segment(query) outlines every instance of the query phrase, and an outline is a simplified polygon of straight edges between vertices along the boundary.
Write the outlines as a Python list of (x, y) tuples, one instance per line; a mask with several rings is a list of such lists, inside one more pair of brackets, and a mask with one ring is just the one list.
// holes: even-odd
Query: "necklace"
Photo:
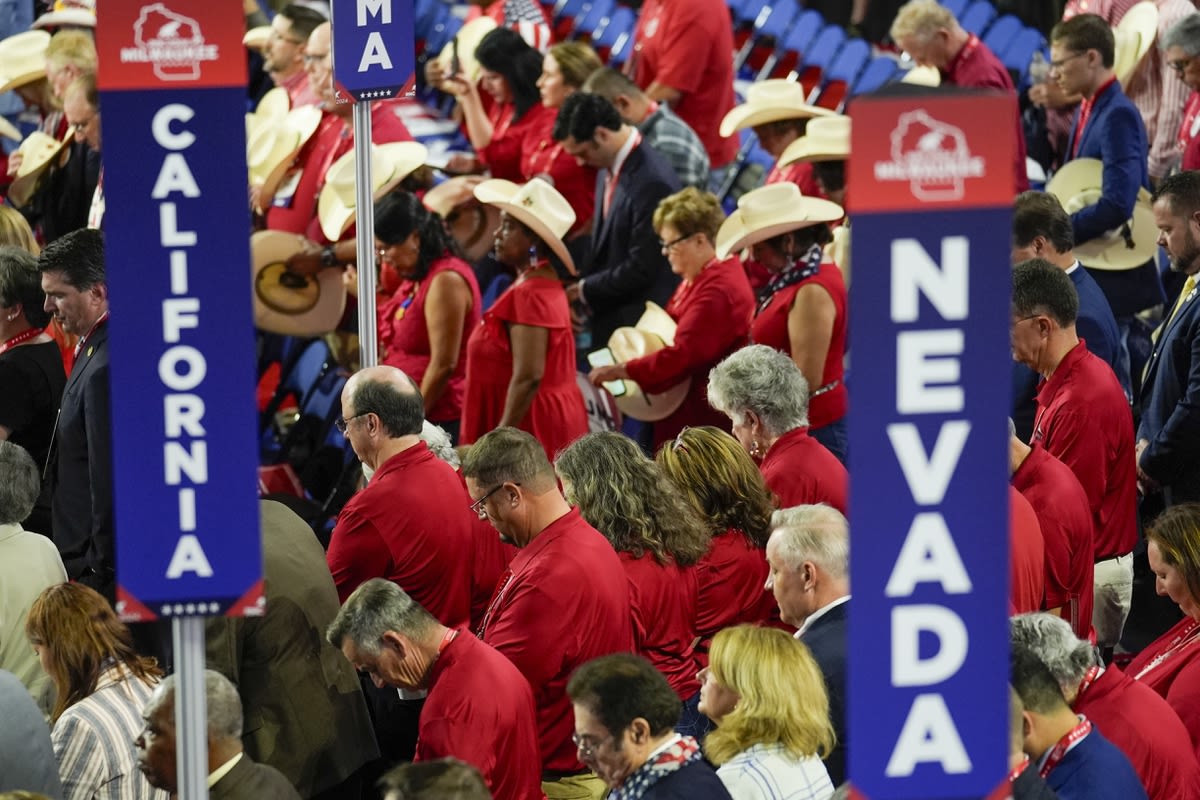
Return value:
[(15, 347), (33, 339), (42, 334), (44, 328), (31, 328), (10, 338), (0, 344), (0, 354), (1, 354)]
[(1161, 652), (1156, 655), (1149, 663), (1133, 677), (1139, 679), (1159, 666), (1170, 657), (1182, 651), (1200, 638), (1200, 622), (1193, 621), (1190, 626), (1173, 639), (1171, 643)]

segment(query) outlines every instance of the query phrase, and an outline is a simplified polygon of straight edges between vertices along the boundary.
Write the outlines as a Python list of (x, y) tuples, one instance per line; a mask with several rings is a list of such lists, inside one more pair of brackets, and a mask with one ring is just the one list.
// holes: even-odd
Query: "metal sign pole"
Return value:
[(175, 694), (176, 751), (178, 796), (183, 800), (204, 800), (209, 797), (207, 786), (208, 769), (205, 671), (205, 634), (204, 617), (190, 616), (172, 619), (172, 632), (178, 680)]
[(374, 234), (371, 149), (371, 110), (369, 100), (359, 100), (353, 108), (354, 143), (356, 170), (356, 209), (358, 304), (358, 323), (360, 350), (360, 363), (363, 368), (378, 365), (376, 309), (375, 239)]

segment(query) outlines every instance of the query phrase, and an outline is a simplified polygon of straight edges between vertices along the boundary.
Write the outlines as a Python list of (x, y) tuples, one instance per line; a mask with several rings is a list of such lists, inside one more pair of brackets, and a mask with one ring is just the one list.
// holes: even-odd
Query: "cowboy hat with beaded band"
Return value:
[[(318, 199), (318, 217), (322, 232), (331, 241), (337, 241), (353, 223), (356, 209), (356, 169), (355, 152), (351, 150), (340, 157), (329, 169)], [(371, 146), (372, 198), (377, 200), (395, 187), (406, 177), (424, 164), (428, 154), (427, 148), (418, 142), (406, 141)]]
[(17, 150), (22, 156), (21, 164), (8, 191), (8, 197), (15, 206), (20, 207), (26, 205), (31, 199), (36, 190), (42, 176), (46, 170), (72, 141), (73, 135), (69, 134), (62, 140), (58, 140), (51, 136), (39, 131), (35, 131), (21, 143)]
[[(652, 302), (646, 302), (646, 309), (635, 325), (616, 328), (607, 343), (616, 363), (622, 364), (673, 345), (677, 324), (665, 310)], [(627, 416), (643, 422), (656, 422), (664, 419), (676, 411), (686, 398), (691, 386), (691, 378), (687, 377), (660, 394), (645, 393), (638, 384), (631, 380), (624, 380), (625, 393), (615, 399), (618, 408)]]
[[(1111, 271), (1119, 271), (1137, 268), (1153, 257), (1157, 247), (1158, 229), (1154, 221), (1149, 192), (1143, 188), (1139, 190), (1131, 218), (1120, 227), (1088, 241), (1075, 244), (1074, 251), (1080, 262), (1089, 267)], [(1084, 158), (1070, 161), (1057, 171), (1046, 186), (1046, 191), (1058, 198), (1066, 211), (1070, 214), (1097, 203), (1103, 195), (1103, 162), (1097, 159)]]
[(720, 135), (727, 138), (739, 130), (781, 120), (802, 119), (833, 115), (834, 111), (806, 104), (803, 86), (797, 82), (785, 79), (768, 79), (751, 85), (748, 89), (745, 102), (732, 108), (720, 122)]
[(304, 106), (291, 110), (281, 117), (271, 118), (255, 128), (253, 137), (247, 141), (247, 158), (251, 185), (261, 185), (261, 196), (266, 200), (273, 197), (289, 171), (297, 154), (317, 129), (321, 121), (321, 110), (314, 106)]
[(293, 255), (314, 248), (315, 244), (296, 234), (274, 230), (263, 230), (251, 235), (251, 279), (255, 326), (259, 329), (276, 334), (298, 336), (317, 336), (333, 331), (341, 320), (346, 305), (346, 293), (340, 269), (323, 269), (314, 275), (301, 275), (287, 270), (287, 260)]
[(48, 32), (39, 30), (30, 30), (0, 40), (0, 94), (46, 77), (46, 51), (51, 37)]
[(1126, 85), (1139, 64), (1153, 46), (1157, 33), (1159, 11), (1157, 5), (1151, 0), (1145, 0), (1132, 6), (1113, 29), (1115, 48), (1113, 71), (1122, 86)]
[(786, 147), (779, 158), (779, 165), (784, 166), (797, 162), (811, 162), (847, 160), (850, 152), (850, 116), (840, 115), (814, 118), (807, 125), (805, 135), (795, 140)]
[(474, 188), (474, 194), (480, 202), (497, 207), (526, 226), (547, 245), (562, 262), (571, 274), (577, 274), (573, 260), (562, 238), (575, 222), (576, 216), (568, 201), (552, 186), (543, 179), (535, 177), (522, 185), (500, 179), (485, 180)]
[(835, 222), (845, 217), (844, 208), (830, 201), (802, 195), (794, 183), (782, 182), (764, 186), (742, 195), (739, 199), (737, 208), (724, 222), (718, 232), (715, 246), (717, 257), (723, 259), (748, 247), (788, 232), (818, 224)]

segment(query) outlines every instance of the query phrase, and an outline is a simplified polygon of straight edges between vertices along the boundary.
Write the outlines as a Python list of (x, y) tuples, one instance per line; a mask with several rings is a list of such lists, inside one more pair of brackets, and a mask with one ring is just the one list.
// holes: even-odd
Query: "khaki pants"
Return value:
[(1094, 564), (1094, 593), (1093, 626), (1096, 632), (1098, 645), (1102, 648), (1112, 648), (1120, 641), (1124, 625), (1130, 611), (1133, 579), (1133, 558), (1130, 553)]
[(578, 775), (559, 778), (555, 780), (542, 782), (542, 788), (548, 800), (602, 800), (606, 793), (607, 787), (596, 775), (590, 772), (586, 772)]

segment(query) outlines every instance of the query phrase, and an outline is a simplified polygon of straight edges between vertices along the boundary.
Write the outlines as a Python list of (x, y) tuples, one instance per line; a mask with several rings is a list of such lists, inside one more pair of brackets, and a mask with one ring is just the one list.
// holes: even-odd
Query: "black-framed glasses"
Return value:
[(361, 413), (353, 415), (349, 417), (339, 417), (334, 424), (337, 430), (343, 435), (345, 435), (350, 421), (363, 416), (372, 412), (361, 412)]
[(1054, 71), (1060, 71), (1063, 66), (1070, 61), (1087, 55), (1087, 51), (1083, 51), (1072, 54), (1056, 61), (1049, 61), (1049, 68)]
[[(487, 514), (484, 505), (489, 498), (504, 486), (504, 481), (494, 487), (477, 500), (470, 504), (469, 509), (475, 513), (481, 519), (487, 519)], [(514, 484), (519, 486), (521, 484)]]
[(1173, 70), (1178, 74), (1182, 74), (1192, 61), (1192, 58), (1186, 58), (1173, 61), (1167, 62), (1167, 66)]
[(670, 252), (681, 243), (697, 235), (695, 232), (675, 239), (669, 242), (666, 242), (660, 239), (659, 244), (662, 252), (666, 254)]
[(581, 735), (577, 733), (573, 733), (571, 739), (581, 757), (587, 758), (592, 756), (596, 750), (605, 744), (613, 740), (614, 737), (610, 736), (600, 740), (594, 740), (590, 737)]
[(81, 134), (85, 133), (87, 129), (98, 116), (98, 113), (91, 115), (88, 119), (70, 125), (72, 132), (77, 134)]
[(330, 54), (328, 51), (324, 53), (307, 53), (302, 57), (303, 63), (307, 66), (321, 62), (328, 58)]

